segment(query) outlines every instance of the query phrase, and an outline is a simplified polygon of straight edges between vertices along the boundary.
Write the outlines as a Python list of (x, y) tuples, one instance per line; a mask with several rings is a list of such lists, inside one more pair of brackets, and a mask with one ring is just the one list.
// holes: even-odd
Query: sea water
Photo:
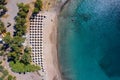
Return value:
[(70, 0), (70, 1), (61, 12), (59, 18), (58, 38), (59, 46), (59, 55), (60, 67), (63, 79), (64, 80), (120, 80), (120, 0)]

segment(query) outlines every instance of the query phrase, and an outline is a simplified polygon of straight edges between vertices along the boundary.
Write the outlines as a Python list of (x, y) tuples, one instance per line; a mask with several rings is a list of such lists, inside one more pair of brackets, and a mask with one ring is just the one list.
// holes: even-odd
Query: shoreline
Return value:
[(61, 77), (60, 71), (59, 68), (59, 64), (57, 50), (57, 22), (58, 24), (57, 13), (54, 11), (49, 11), (47, 12), (43, 12), (46, 16), (46, 20), (44, 21), (45, 22), (43, 23), (47, 25), (44, 25), (43, 34), (43, 58), (44, 58), (43, 62), (46, 74), (46, 79), (44, 80), (62, 80)]
[[(47, 74), (46, 79), (47, 80), (62, 80), (62, 75), (61, 71), (62, 72), (60, 68), (60, 66), (59, 59), (60, 61), (58, 54), (58, 18), (60, 13), (64, 8), (66, 5), (70, 0), (64, 0), (59, 3), (57, 3), (54, 7), (47, 11), (45, 12), (47, 12), (49, 17), (48, 21), (46, 21), (46, 23), (49, 28), (43, 29), (46, 31), (42, 31), (46, 33), (44, 34), (49, 34), (47, 35), (42, 34), (47, 38), (42, 41), (46, 41), (47, 43), (48, 44), (44, 43), (43, 42), (43, 46), (46, 46), (46, 50), (44, 47), (45, 50), (42, 51), (46, 51), (44, 55), (43, 53), (44, 56), (43, 56), (46, 60), (43, 61), (46, 62), (45, 64), (46, 76)], [(47, 50), (48, 52), (51, 46), (51, 52), (50, 52), (47, 54)], [(48, 40), (48, 35), (49, 37), (49, 38)], [(46, 53), (47, 55), (45, 55)]]

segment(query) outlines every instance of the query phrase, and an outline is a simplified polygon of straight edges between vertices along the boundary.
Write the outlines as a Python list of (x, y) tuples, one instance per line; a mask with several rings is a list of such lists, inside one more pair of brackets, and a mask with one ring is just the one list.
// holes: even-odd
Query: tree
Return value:
[(16, 31), (15, 36), (18, 36), (23, 37), (21, 36), (25, 35), (26, 31), (26, 27), (27, 29), (26, 25), (17, 24), (15, 27)]
[(16, 26), (20, 25), (24, 25), (26, 23), (26, 19), (22, 18), (19, 16), (18, 16), (15, 18), (17, 23)]
[(23, 11), (19, 11), (21, 12), (18, 12), (18, 15), (23, 18), (26, 18), (27, 14), (27, 13)]
[(35, 8), (36, 6), (40, 11), (42, 7), (42, 1), (41, 0), (37, 0), (35, 4)]
[(31, 56), (27, 53), (24, 53), (21, 59), (21, 62), (25, 64), (25, 65), (29, 64), (31, 60)]
[(27, 13), (29, 12), (29, 5), (24, 5), (23, 7), (23, 11)]
[(7, 80), (16, 80), (16, 77), (11, 76), (13, 75), (8, 75)]
[(22, 11), (23, 11), (27, 13), (29, 12), (29, 5), (26, 5), (22, 3), (21, 3), (17, 4), (17, 5), (21, 12)]
[(8, 80), (13, 80), (13, 78), (10, 74), (8, 77)]
[(41, 10), (42, 6), (42, 1), (40, 0), (36, 0), (34, 7), (35, 7), (33, 13), (34, 14), (36, 14)]
[(36, 14), (40, 11), (39, 10), (38, 8), (35, 8), (33, 13)]
[(3, 12), (6, 12), (7, 10), (7, 9), (4, 5), (0, 5), (0, 9), (3, 9)]
[(17, 5), (19, 9), (23, 8), (24, 4), (22, 3), (21, 3), (17, 4)]
[(13, 61), (16, 62), (17, 62), (18, 59), (19, 61), (19, 56), (20, 54), (19, 53), (11, 52), (9, 53), (8, 54), (8, 59)]
[(31, 48), (30, 47), (26, 47), (24, 50), (25, 53), (31, 54)]
[(23, 63), (20, 63), (18, 60), (16, 63), (12, 62), (10, 62), (10, 66), (11, 66), (13, 71), (16, 72), (21, 73), (25, 72), (24, 67), (25, 67)]
[(15, 52), (21, 54), (22, 50), (22, 47), (19, 47), (19, 46), (15, 44), (11, 44), (10, 46), (12, 50), (12, 52)]
[(25, 39), (21, 37), (17, 36), (14, 36), (12, 40), (12, 44), (16, 44), (16, 45), (21, 47), (23, 42), (24, 42)]
[(10, 45), (11, 43), (12, 37), (11, 37), (9, 32), (7, 33), (6, 34), (4, 38), (3, 36), (3, 40), (6, 44)]

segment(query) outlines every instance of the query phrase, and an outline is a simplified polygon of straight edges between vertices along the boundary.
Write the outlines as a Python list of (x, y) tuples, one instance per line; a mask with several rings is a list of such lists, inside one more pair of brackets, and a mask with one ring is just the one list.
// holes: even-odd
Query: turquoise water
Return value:
[(58, 31), (59, 35), (59, 54), (60, 62), (61, 66), (60, 66), (63, 78), (63, 80), (120, 80), (120, 0), (71, 0), (65, 7), (63, 11), (61, 13), (59, 17), (59, 27)]

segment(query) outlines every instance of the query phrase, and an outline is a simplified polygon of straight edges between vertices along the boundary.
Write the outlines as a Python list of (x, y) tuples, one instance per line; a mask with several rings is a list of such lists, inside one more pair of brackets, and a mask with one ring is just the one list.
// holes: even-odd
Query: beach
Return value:
[[(58, 56), (58, 31), (57, 33), (58, 27), (58, 19), (59, 11), (61, 10), (61, 6), (63, 6), (63, 5), (66, 1), (67, 0), (63, 0), (60, 2), (56, 2), (56, 0), (54, 0), (52, 1), (56, 3), (52, 3), (52, 8), (50, 5), (50, 8), (46, 8), (50, 10), (48, 10), (44, 9), (46, 10), (40, 13), (46, 16), (46, 18), (43, 22), (43, 62), (45, 70), (45, 80), (62, 80), (62, 78), (60, 68)], [(49, 4), (49, 1), (48, 2)]]
[(48, 11), (50, 12), (45, 12), (42, 14), (46, 15), (46, 19), (43, 23), (43, 27), (44, 25), (43, 30), (43, 62), (46, 74), (46, 80), (61, 80), (61, 78), (58, 65), (58, 61), (57, 46), (57, 13), (54, 11)]
[[(58, 17), (60, 9), (62, 5), (65, 1), (65, 0), (59, 2), (59, 0), (57, 3), (57, 0), (53, 0), (52, 1), (51, 3), (50, 2), (51, 0), (50, 0), (49, 1), (45, 0), (45, 2), (43, 2), (44, 6), (43, 5), (43, 10), (39, 13), (43, 15), (47, 17), (43, 20), (43, 41), (42, 39), (43, 43), (43, 49), (42, 47), (43, 51), (42, 55), (43, 61), (43, 65), (45, 72), (43, 73), (41, 73), (41, 70), (37, 72), (34, 72), (22, 74), (15, 73), (11, 71), (11, 68), (10, 68), (8, 63), (7, 60), (3, 63), (3, 67), (4, 65), (7, 70), (8, 70), (11, 75), (16, 76), (16, 79), (19, 80), (43, 80), (41, 79), (48, 80), (62, 80), (59, 66), (58, 51), (57, 52), (58, 48), (58, 43), (57, 45), (58, 39), (57, 41), (58, 37), (57, 31), (58, 25)], [(10, 10), (7, 14), (8, 16), (7, 17), (2, 19), (5, 23), (6, 19), (8, 21), (4, 24), (7, 25), (7, 22), (11, 22), (12, 23), (11, 27), (7, 31), (11, 32), (12, 35), (13, 33), (13, 25), (15, 24), (14, 19), (14, 18), (17, 14), (18, 10), (16, 4), (17, 4), (17, 0), (16, 3), (12, 2), (6, 6), (10, 7), (9, 8), (13, 8), (14, 7), (10, 4), (14, 4), (16, 11), (12, 16), (12, 10), (10, 9)], [(26, 26), (27, 25), (28, 26), (26, 36), (27, 37), (24, 44), (26, 45), (24, 46), (28, 46), (30, 45), (29, 42), (29, 33), (30, 35), (29, 31), (30, 21), (28, 20), (30, 16), (31, 15), (28, 15), (27, 22)], [(33, 6), (32, 3), (35, 0), (31, 0), (31, 2), (28, 2), (29, 4)], [(30, 13), (28, 14), (31, 14), (31, 10), (30, 8)], [(27, 2), (27, 0), (26, 0), (26, 4)], [(47, 1), (46, 5), (45, 3)], [(49, 2), (51, 4), (49, 5)]]

